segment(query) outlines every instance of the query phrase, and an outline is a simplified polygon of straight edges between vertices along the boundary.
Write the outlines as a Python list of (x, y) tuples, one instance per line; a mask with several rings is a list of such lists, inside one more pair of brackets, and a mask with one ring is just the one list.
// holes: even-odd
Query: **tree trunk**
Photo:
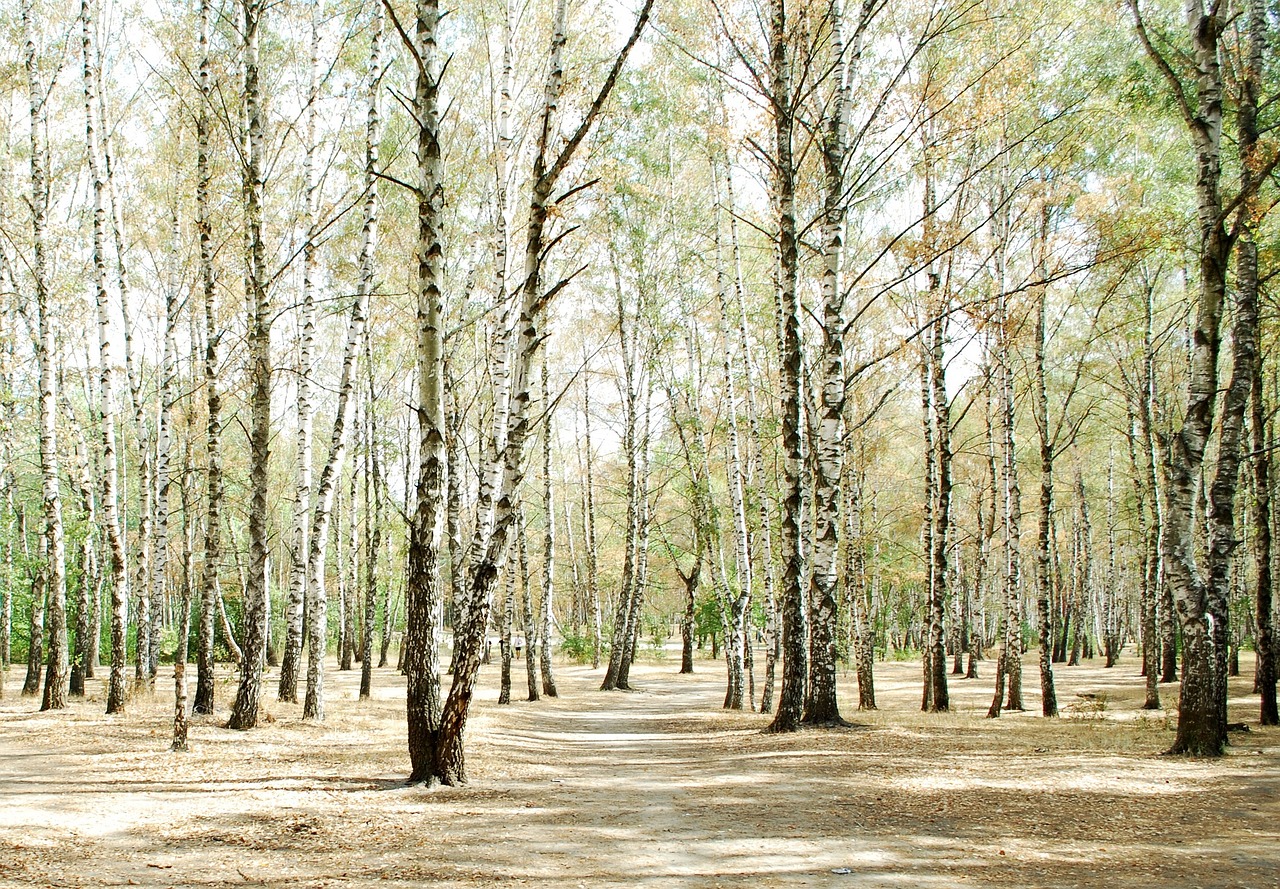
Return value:
[[(543, 292), (541, 274), (545, 248), (544, 235), (554, 188), (576, 150), (591, 129), (652, 9), (652, 0), (646, 0), (629, 39), (616, 58), (603, 86), (577, 127), (548, 165), (553, 115), (563, 82), (564, 0), (557, 7), (547, 88), (536, 144), (519, 314), (510, 387), (512, 406), (502, 447), (494, 435), (477, 505), (478, 518), (464, 626), (453, 683), (441, 713), (439, 733), (420, 749), (431, 754), (422, 771), (415, 769), (414, 780), (458, 784), (466, 781), (463, 735), (482, 653), (490, 599), (506, 555), (513, 522), (514, 495), (523, 479), (523, 446), (528, 433), (529, 369), (541, 341), (539, 322), (542, 311), (567, 280)], [(427, 120), (419, 103), (417, 118)], [(420, 9), (429, 2), (420, 0)]]
[[(176, 330), (179, 310), (179, 282), (176, 269), (171, 269), (165, 292), (163, 316), (164, 343), (159, 392), (155, 463), (156, 494), (153, 539), (153, 567), (151, 595), (153, 636), (150, 654), (154, 665), (151, 671), (153, 679), (157, 671), (160, 644), (158, 634), (162, 625), (163, 607), (168, 595), (168, 557), (169, 517), (171, 501), (171, 480), (170, 459), (172, 411), (175, 398), (173, 392), (177, 358)], [(177, 263), (178, 219), (175, 211), (172, 220), (173, 233), (171, 262)]]
[(48, 670), (41, 710), (65, 708), (69, 681), (69, 658), (67, 650), (65, 552), (59, 484), (56, 373), (58, 358), (54, 328), (56, 311), (52, 305), (48, 286), (46, 232), (49, 197), (45, 94), (37, 64), (35, 40), (36, 25), (31, 0), (23, 0), (21, 7), (23, 51), (31, 113), (31, 201), (34, 256), (32, 270), (35, 293), (37, 326), (35, 347), (39, 379), (39, 459), (45, 528), (46, 552), (44, 591), (47, 598), (46, 631), (48, 647)]
[(552, 649), (551, 638), (553, 619), (553, 603), (556, 529), (552, 484), (552, 402), (550, 398), (548, 366), (544, 349), (542, 364), (542, 401), (544, 413), (543, 436), (543, 504), (545, 519), (544, 552), (538, 638), (540, 658), (539, 662), (543, 693), (550, 697), (558, 697), (552, 664)]
[(583, 440), (586, 470), (584, 479), (585, 503), (583, 520), (586, 555), (587, 587), (590, 601), (592, 642), (592, 669), (599, 669), (603, 643), (602, 632), (601, 605), (598, 582), (598, 549), (595, 522), (593, 455), (591, 436), (590, 377), (584, 375), (583, 396), (583, 413), (584, 417)]
[[(210, 0), (200, 0), (199, 65), (200, 107), (196, 122), (197, 148), (196, 224), (199, 243), (200, 288), (202, 292), (205, 325), (204, 382), (207, 413), (206, 440), (206, 514), (199, 591), (200, 598), (197, 649), (197, 685), (192, 713), (212, 714), (214, 710), (215, 670), (214, 644), (218, 565), (221, 555), (221, 502), (223, 493), (220, 445), (221, 433), (221, 401), (218, 365), (218, 346), (222, 330), (217, 320), (210, 199), (211, 172), (209, 138), (212, 91), (209, 48)], [(116, 634), (113, 608), (113, 641)], [(118, 600), (127, 604), (127, 595)], [(120, 643), (123, 650), (122, 629)]]
[[(409, 523), (409, 545), (406, 578), (406, 633), (404, 641), (404, 669), (407, 679), (408, 746), (411, 762), (410, 782), (435, 782), (443, 771), (439, 747), (443, 726), (439, 691), (437, 623), (442, 593), (439, 568), (439, 554), (444, 514), (443, 503), (447, 470), (445, 448), (443, 356), (444, 337), (440, 283), (442, 268), (441, 217), (443, 196), (439, 133), (437, 31), (440, 16), (438, 0), (417, 0), (415, 33), (412, 39), (395, 23), (408, 48), (418, 63), (414, 100), (417, 129), (417, 264), (415, 284), (417, 303), (417, 352), (416, 409), (419, 433), (416, 502)], [(483, 639), (486, 614), (478, 633)]]
[[(326, 554), (334, 503), (341, 479), (347, 444), (347, 429), (351, 425), (359, 354), (364, 344), (369, 292), (360, 286), (353, 304), (349, 322), (337, 395), (338, 399), (328, 455), (316, 487), (314, 511), (310, 533), (307, 591), (308, 596), (307, 685), (304, 701), (303, 718), (324, 720), (324, 659), (327, 653), (327, 596), (325, 584)], [(344, 578), (348, 576), (349, 566), (339, 559), (339, 570)], [(353, 492), (350, 507), (353, 525), (356, 512), (356, 499)], [(347, 624), (345, 611), (339, 616), (349, 632), (354, 629)], [(355, 583), (347, 585), (350, 597), (354, 597)], [(349, 562), (355, 564), (355, 553), (351, 552)], [(353, 536), (351, 549), (355, 549)]]
[[(349, 510), (347, 516), (346, 534), (348, 559), (340, 561), (340, 568), (346, 583), (340, 584), (339, 613), (338, 618), (342, 628), (339, 638), (339, 670), (350, 671), (353, 667), (353, 659), (358, 657), (354, 617), (360, 581), (359, 561), (360, 551), (358, 536), (359, 520), (358, 497), (358, 470), (362, 461), (354, 458), (350, 482)], [(354, 418), (354, 432), (356, 439), (353, 446), (353, 453), (359, 455), (362, 444), (359, 437), (361, 425), (358, 415)]]
[(80, 551), (80, 576), (78, 585), (75, 629), (70, 667), (69, 694), (74, 697), (84, 697), (91, 631), (90, 624), (92, 613), (91, 602), (101, 585), (96, 542), (96, 499), (87, 441), (67, 396), (65, 383), (60, 367), (59, 372), (58, 387), (63, 413), (75, 434), (75, 452), (76, 480), (85, 528)]
[[(1052, 521), (1054, 482), (1053, 477), (1055, 444), (1049, 422), (1046, 376), (1046, 321), (1047, 285), (1041, 284), (1035, 288), (1035, 312), (1034, 413), (1039, 442), (1040, 482), (1035, 571), (1036, 604), (1039, 627), (1039, 667), (1043, 717), (1057, 717), (1058, 708), (1052, 666), (1052, 617), (1050, 608), (1051, 586), (1051, 564), (1050, 541)], [(1038, 277), (1044, 281), (1046, 264), (1044, 254), (1047, 249), (1045, 232), (1048, 209), (1042, 211), (1041, 224), (1036, 241), (1037, 254), (1036, 261)]]
[(808, 672), (808, 634), (803, 581), (805, 570), (801, 541), (802, 525), (802, 499), (801, 482), (803, 455), (801, 406), (802, 344), (797, 282), (799, 267), (797, 228), (795, 214), (795, 163), (792, 151), (794, 120), (791, 77), (790, 37), (784, 0), (771, 0), (769, 7), (769, 105), (773, 126), (776, 152), (772, 185), (778, 217), (778, 293), (781, 365), (779, 383), (782, 406), (783, 506), (781, 551), (784, 568), (781, 610), (782, 617), (783, 683), (775, 717), (768, 730), (775, 732), (797, 731), (801, 722)]
[(265, 11), (265, 0), (241, 0), (243, 13), (244, 98), (247, 117), (248, 150), (242, 171), (245, 206), (249, 329), (251, 431), (249, 437), (250, 488), (249, 529), (249, 564), (244, 596), (245, 641), (240, 680), (228, 728), (246, 730), (257, 725), (261, 689), (262, 661), (259, 655), (265, 645), (267, 616), (263, 607), (267, 581), (268, 533), (268, 477), (271, 431), (271, 329), (272, 310), (268, 292), (268, 274), (262, 226), (264, 128), (259, 65), (259, 30)]
[[(498, 704), (506, 705), (511, 703), (511, 676), (513, 657), (513, 642), (512, 627), (514, 622), (516, 574), (513, 565), (509, 564), (505, 573), (503, 595), (498, 619), (499, 624), (500, 671)], [(514, 548), (508, 557), (510, 562), (516, 561)]]
[(21, 692), (23, 696), (34, 696), (40, 693), (42, 677), (41, 673), (45, 660), (44, 641), (47, 595), (46, 583), (48, 555), (47, 536), (41, 533), (37, 547), (37, 560), (31, 574), (27, 663), (25, 679)]
[[(623, 289), (616, 254), (612, 254), (618, 332), (623, 359), (623, 382), (622, 393), (624, 422), (623, 449), (627, 462), (627, 503), (621, 583), (614, 618), (609, 663), (600, 690), (629, 689), (625, 670), (629, 669), (628, 648), (635, 631), (631, 619), (638, 614), (634, 604), (637, 596), (637, 549), (641, 494), (637, 427), (638, 415), (637, 381), (639, 356), (638, 342), (640, 310), (636, 310), (634, 319), (628, 309), (628, 301)], [(638, 292), (633, 298), (639, 303), (644, 294)]]
[[(16, 410), (13, 381), (16, 315), (16, 308), (10, 300), (17, 297), (11, 297), (4, 305), (4, 317), (0, 322), (3, 338), (0, 342), (0, 462), (0, 490), (2, 494), (0, 506), (3, 510), (3, 519), (0, 525), (4, 538), (0, 545), (0, 579), (4, 585), (0, 592), (0, 668), (0, 694), (3, 694), (3, 684), (11, 663), (12, 651), (13, 609), (16, 580), (14, 560), (15, 540), (18, 528), (15, 494), (16, 480), (14, 469), (14, 421)], [(6, 284), (12, 275), (6, 268)]]
[(86, 142), (93, 199), (93, 255), (94, 289), (97, 312), (100, 378), (99, 422), (102, 445), (100, 468), (103, 520), (110, 552), (112, 579), (112, 652), (106, 711), (110, 714), (124, 711), (125, 704), (126, 623), (129, 586), (124, 536), (119, 506), (115, 411), (115, 366), (111, 354), (110, 322), (106, 284), (104, 183), (100, 172), (95, 93), (97, 80), (94, 18), (96, 7), (92, 0), (82, 0), (81, 11), (83, 74), (86, 126)]
[(846, 190), (844, 174), (848, 150), (847, 132), (851, 89), (849, 59), (846, 53), (843, 4), (836, 0), (829, 7), (832, 91), (822, 123), (822, 149), (824, 200), (821, 234), (823, 265), (821, 280), (822, 309), (821, 388), (817, 414), (817, 437), (815, 442), (814, 529), (810, 586), (810, 628), (808, 686), (803, 717), (805, 724), (831, 726), (844, 724), (837, 702), (837, 595), (842, 463), (844, 454), (843, 417), (846, 400), (844, 361), (844, 283), (842, 277)]
[(302, 295), (296, 411), (298, 425), (293, 520), (290, 547), (290, 576), (285, 608), (285, 641), (279, 676), (278, 700), (298, 703), (297, 688), (303, 643), (303, 614), (306, 595), (312, 486), (312, 449), (313, 415), (311, 397), (316, 310), (315, 304), (317, 183), (315, 173), (316, 129), (319, 101), (318, 77), (319, 31), (313, 8), (311, 24), (310, 57), (304, 133), (303, 184), (305, 239), (302, 251)]
[[(726, 469), (733, 523), (735, 583), (726, 583), (729, 592), (727, 633), (731, 641), (727, 646), (730, 674), (724, 706), (729, 709), (742, 709), (749, 703), (754, 710), (754, 695), (745, 697), (745, 653), (750, 643), (749, 621), (753, 576), (744, 492), (746, 485), (744, 461), (740, 441), (737, 400), (732, 353), (731, 326), (728, 307), (728, 283), (725, 271), (720, 228), (717, 222), (715, 237), (716, 285), (723, 346), (721, 356), (722, 379), (727, 407), (727, 443), (728, 457)], [(830, 646), (834, 651), (834, 637)]]
[[(522, 505), (517, 520), (517, 544), (521, 594), (520, 603), (523, 638), (523, 652), (525, 660), (528, 695), (527, 700), (537, 702), (540, 698), (538, 680), (537, 631), (532, 600), (532, 580), (530, 565), (527, 527)], [(517, 640), (517, 654), (521, 653), (521, 644)]]
[[(181, 601), (177, 627), (177, 645), (174, 660), (175, 701), (172, 752), (188, 752), (188, 687), (186, 676), (190, 630), (190, 621), (195, 582), (194, 549), (196, 526), (193, 447), (193, 430), (189, 411), (183, 455), (183, 465), (180, 486), (183, 522), (183, 535)], [(194, 375), (195, 357), (193, 348), (192, 370)]]
[[(1223, 77), (1220, 65), (1220, 39), (1226, 23), (1216, 3), (1206, 12), (1200, 3), (1187, 3), (1186, 18), (1196, 76), (1194, 109), (1179, 78), (1150, 39), (1135, 0), (1129, 0), (1141, 40), (1177, 99), (1194, 147), (1196, 163), (1196, 197), (1199, 222), (1198, 271), (1199, 292), (1194, 307), (1186, 404), (1181, 427), (1169, 440), (1167, 451), (1166, 521), (1162, 529), (1165, 576), (1175, 599), (1182, 636), (1184, 658), (1177, 733), (1171, 753), (1220, 756), (1226, 745), (1226, 666), (1228, 630), (1227, 588), (1229, 555), (1234, 547), (1234, 503), (1242, 424), (1252, 380), (1257, 320), (1257, 299), (1248, 286), (1238, 288), (1232, 338), (1233, 370), (1223, 398), (1216, 466), (1205, 466), (1221, 384), (1218, 365), (1227, 273), (1233, 237), (1227, 232), (1221, 188), (1221, 143), (1223, 108)], [(1197, 563), (1194, 505), (1199, 480), (1207, 484), (1208, 551), (1203, 572)], [(1248, 24), (1252, 43), (1261, 60), (1262, 8), (1251, 6)], [(1242, 165), (1242, 203), (1247, 206), (1256, 185), (1249, 162)], [(1242, 117), (1248, 114), (1248, 101), (1242, 104)]]

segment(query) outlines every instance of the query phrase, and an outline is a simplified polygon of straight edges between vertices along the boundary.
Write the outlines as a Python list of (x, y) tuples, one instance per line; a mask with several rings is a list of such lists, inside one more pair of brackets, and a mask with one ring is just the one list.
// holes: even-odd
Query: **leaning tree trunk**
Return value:
[[(307, 657), (307, 683), (302, 717), (319, 721), (324, 719), (324, 659), (327, 653), (327, 597), (325, 581), (326, 554), (334, 503), (341, 478), (347, 445), (347, 429), (351, 424), (358, 359), (366, 332), (366, 318), (369, 296), (366, 290), (358, 288), (348, 325), (338, 392), (338, 398), (327, 460), (322, 469), (315, 493), (316, 499), (310, 534), (307, 591), (308, 646)], [(356, 500), (353, 494), (350, 507), (354, 521)], [(345, 578), (348, 567), (340, 561), (339, 570)], [(354, 597), (356, 587), (353, 582), (349, 587), (349, 595)], [(347, 620), (344, 613), (339, 620)]]

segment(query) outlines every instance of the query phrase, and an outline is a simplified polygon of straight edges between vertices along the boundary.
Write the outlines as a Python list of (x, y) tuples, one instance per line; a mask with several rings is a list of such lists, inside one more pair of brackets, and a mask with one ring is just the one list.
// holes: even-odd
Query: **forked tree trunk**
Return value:
[[(1226, 666), (1229, 617), (1227, 605), (1229, 556), (1235, 546), (1234, 505), (1243, 421), (1252, 381), (1257, 324), (1257, 298), (1248, 285), (1238, 288), (1232, 337), (1233, 369), (1222, 400), (1216, 466), (1206, 464), (1221, 384), (1218, 365), (1228, 266), (1233, 237), (1227, 230), (1221, 179), (1221, 148), (1224, 78), (1219, 57), (1227, 12), (1214, 3), (1207, 11), (1201, 2), (1187, 2), (1185, 13), (1191, 46), (1190, 59), (1196, 73), (1194, 107), (1184, 85), (1150, 37), (1135, 0), (1129, 0), (1141, 41), (1177, 100), (1194, 147), (1196, 173), (1195, 190), (1199, 223), (1198, 274), (1199, 293), (1195, 302), (1186, 402), (1181, 428), (1170, 437), (1167, 450), (1166, 520), (1162, 532), (1164, 571), (1176, 602), (1183, 643), (1183, 664), (1177, 732), (1171, 753), (1220, 756), (1226, 745)], [(1202, 478), (1207, 486), (1208, 550), (1204, 570), (1197, 563), (1194, 519), (1197, 484)], [(1252, 57), (1261, 59), (1264, 18), (1261, 4), (1250, 4), (1247, 25)], [(1249, 162), (1242, 164), (1241, 211), (1245, 213), (1258, 183)], [(1243, 80), (1252, 80), (1251, 64)]]
[[(465, 760), (462, 741), (481, 657), (491, 597), (507, 554), (513, 522), (514, 495), (523, 479), (523, 446), (528, 433), (529, 368), (542, 340), (538, 320), (549, 301), (567, 283), (566, 279), (544, 292), (541, 272), (545, 254), (545, 231), (556, 183), (595, 122), (630, 51), (638, 39), (652, 8), (652, 0), (646, 0), (627, 43), (617, 57), (604, 83), (576, 129), (551, 157), (552, 118), (564, 77), (561, 58), (564, 41), (564, 3), (558, 3), (547, 90), (536, 143), (525, 255), (510, 386), (512, 404), (504, 441), (493, 435), (477, 506), (477, 526), (460, 647), (453, 683), (440, 714), (438, 729), (415, 738), (411, 717), (410, 749), (415, 759), (411, 780), (455, 785), (466, 781)], [(430, 32), (432, 52), (419, 52), (420, 73), (434, 70), (434, 26), (438, 12), (433, 4), (420, 0), (419, 10), (431, 9), (429, 28), (419, 16), (419, 35)], [(430, 116), (421, 101), (417, 103), (417, 119), (435, 140), (434, 98)], [(429, 509), (437, 511), (442, 490), (437, 483)], [(425, 417), (430, 400), (420, 398), (419, 417)], [(419, 511), (423, 511), (423, 481), (419, 481)], [(438, 189), (439, 177), (423, 178)], [(439, 262), (438, 240), (431, 245)], [(435, 141), (435, 156), (438, 165), (439, 145)], [(420, 258), (430, 253), (420, 249)], [(423, 374), (427, 363), (420, 361)]]
[(648, 586), (648, 540), (651, 527), (651, 506), (649, 497), (650, 461), (651, 400), (652, 393), (648, 387), (649, 377), (645, 374), (646, 386), (644, 409), (644, 422), (639, 444), (639, 458), (637, 491), (639, 499), (636, 521), (634, 575), (627, 621), (628, 631), (625, 650), (621, 660), (618, 675), (619, 688), (630, 688), (629, 672), (638, 650), (643, 631), (643, 612)]

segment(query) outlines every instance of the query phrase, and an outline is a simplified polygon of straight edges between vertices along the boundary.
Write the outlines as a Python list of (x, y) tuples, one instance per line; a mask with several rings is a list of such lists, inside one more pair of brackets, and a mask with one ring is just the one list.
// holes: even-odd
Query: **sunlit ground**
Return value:
[[(678, 661), (647, 662), (633, 670), (637, 693), (598, 693), (599, 672), (559, 664), (560, 700), (525, 703), (523, 671), (517, 674), (511, 707), (495, 705), (496, 668), (486, 668), (468, 739), (471, 785), (462, 789), (406, 788), (402, 683), (392, 670), (376, 670), (374, 702), (355, 702), (358, 673), (330, 670), (328, 718), (323, 725), (301, 722), (299, 706), (268, 702), (269, 721), (249, 734), (222, 729), (233, 688), (229, 677), (219, 688), (219, 716), (192, 724), (193, 753), (168, 753), (173, 680), (163, 675), (153, 699), (135, 698), (126, 717), (104, 717), (100, 680), (64, 714), (36, 714), (37, 701), (17, 697), (21, 676), (15, 667), (0, 703), (0, 886), (540, 886), (1275, 887), (1280, 880), (1280, 730), (1238, 733), (1225, 760), (1200, 761), (1160, 756), (1172, 739), (1176, 686), (1161, 686), (1166, 711), (1144, 712), (1136, 659), (1129, 652), (1117, 667), (1055, 668), (1064, 718), (1041, 719), (1034, 652), (1024, 668), (1026, 712), (986, 721), (994, 664), (983, 662), (979, 681), (951, 677), (952, 714), (921, 714), (919, 662), (877, 664), (878, 712), (858, 713), (852, 676), (840, 688), (849, 729), (763, 735), (768, 716), (722, 712), (723, 664), (699, 660), (695, 676), (676, 676)], [(1232, 720), (1256, 723), (1257, 700), (1248, 677), (1232, 681)], [(274, 670), (263, 687), (274, 692)]]

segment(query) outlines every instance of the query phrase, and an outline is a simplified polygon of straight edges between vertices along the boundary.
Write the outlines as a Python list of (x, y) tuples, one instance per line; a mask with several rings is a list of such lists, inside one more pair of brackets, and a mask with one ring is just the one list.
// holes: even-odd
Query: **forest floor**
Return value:
[[(1112, 671), (1091, 665), (1055, 670), (1064, 718), (1042, 720), (1033, 662), (1024, 669), (1028, 711), (986, 721), (993, 664), (984, 662), (980, 681), (951, 677), (952, 714), (918, 713), (919, 662), (877, 664), (878, 712), (859, 713), (851, 677), (840, 688), (850, 728), (780, 736), (761, 733), (769, 717), (722, 711), (724, 667), (700, 660), (694, 676), (677, 676), (672, 660), (637, 665), (632, 693), (600, 693), (598, 672), (560, 664), (560, 699), (495, 705), (496, 669), (486, 666), (468, 736), (469, 785), (461, 789), (405, 787), (403, 681), (391, 670), (376, 670), (373, 702), (355, 702), (358, 672), (328, 673), (328, 719), (322, 724), (302, 722), (299, 707), (269, 701), (267, 724), (247, 734), (221, 728), (233, 689), (230, 676), (219, 687), (220, 713), (192, 724), (190, 754), (170, 754), (172, 679), (167, 668), (154, 698), (135, 697), (125, 717), (104, 717), (101, 681), (64, 713), (39, 714), (36, 701), (17, 697), (20, 670), (11, 671), (0, 707), (0, 887), (421, 886), (660, 887), (775, 886), (938, 887), (1274, 887), (1280, 884), (1280, 729), (1259, 730), (1249, 679), (1232, 680), (1231, 719), (1255, 723), (1220, 761), (1161, 757), (1171, 740), (1171, 712), (1143, 713), (1135, 660), (1128, 656)], [(1162, 701), (1175, 704), (1176, 686), (1162, 686)]]

